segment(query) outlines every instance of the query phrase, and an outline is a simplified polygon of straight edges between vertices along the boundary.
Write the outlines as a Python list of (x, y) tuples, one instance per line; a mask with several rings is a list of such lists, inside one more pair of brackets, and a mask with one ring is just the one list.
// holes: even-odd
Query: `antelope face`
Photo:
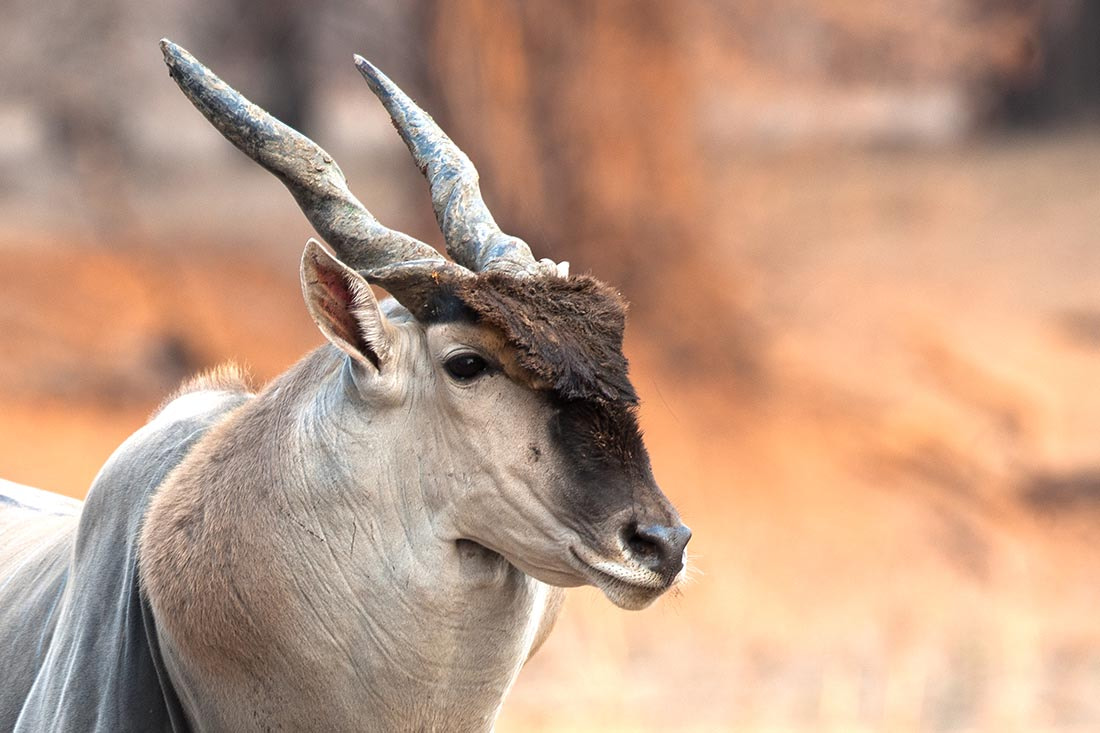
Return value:
[(455, 481), (452, 509), (461, 536), (489, 548), (535, 578), (559, 586), (595, 584), (617, 605), (633, 609), (645, 607), (676, 582), (684, 570), (684, 548), (691, 535), (654, 481), (631, 403), (564, 397), (522, 367), (516, 350), (494, 329), (466, 322), (431, 325), (426, 330), (427, 351), (433, 365), (433, 399), (442, 427), (435, 431), (435, 449), (446, 455)]
[[(428, 502), (457, 539), (477, 542), (541, 581), (560, 586), (595, 584), (617, 605), (631, 609), (644, 608), (675, 583), (684, 570), (684, 549), (691, 535), (654, 481), (634, 412), (637, 399), (628, 380), (621, 349), (624, 314), (616, 294), (593, 280), (556, 278), (544, 280), (541, 288), (528, 283), (521, 297), (507, 297), (508, 286), (489, 278), (430, 285), (441, 290), (422, 305), (419, 319), (396, 304), (382, 311), (364, 279), (311, 242), (303, 258), (302, 279), (307, 306), (324, 334), (351, 357), (364, 420), (393, 422), (393, 435), (415, 443), (418, 477), (439, 487)], [(479, 313), (486, 299), (498, 307), (502, 298), (524, 328), (521, 334), (491, 324), (493, 312)], [(601, 328), (584, 326), (593, 310), (603, 316)], [(413, 425), (412, 435), (403, 438), (401, 425)], [(574, 320), (554, 310), (580, 313)]]

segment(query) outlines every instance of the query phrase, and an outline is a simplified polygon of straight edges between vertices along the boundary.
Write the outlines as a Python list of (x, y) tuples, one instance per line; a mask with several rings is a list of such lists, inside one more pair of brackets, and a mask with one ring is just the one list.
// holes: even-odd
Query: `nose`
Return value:
[(623, 528), (621, 536), (628, 553), (633, 559), (670, 581), (683, 569), (684, 550), (692, 535), (691, 530), (683, 524), (673, 527), (655, 524), (641, 525), (632, 522)]

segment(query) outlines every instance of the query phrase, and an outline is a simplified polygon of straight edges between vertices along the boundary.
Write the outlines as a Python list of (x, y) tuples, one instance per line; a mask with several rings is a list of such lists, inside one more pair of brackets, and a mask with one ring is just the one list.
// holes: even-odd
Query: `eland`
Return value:
[[(426, 114), (372, 64), (356, 56), (356, 65), (386, 109), (426, 178), (450, 260), (408, 235), (383, 227), (351, 193), (329, 154), (239, 95), (180, 47), (161, 41), (170, 74), (193, 104), (233, 144), (284, 182), (329, 249), (310, 239), (300, 263), (305, 305), (327, 342), (257, 393), (231, 368), (189, 382), (109, 458), (82, 503), (0, 481), (0, 730), (39, 732), (491, 730), (508, 689), (554, 625), (565, 587), (592, 584), (622, 609), (643, 609), (683, 578), (689, 532), (654, 480), (635, 414), (638, 401), (622, 351), (626, 304), (612, 288), (548, 260), (535, 260), (526, 242), (501, 232), (480, 196), (476, 169)], [(376, 301), (371, 284), (392, 296)]]

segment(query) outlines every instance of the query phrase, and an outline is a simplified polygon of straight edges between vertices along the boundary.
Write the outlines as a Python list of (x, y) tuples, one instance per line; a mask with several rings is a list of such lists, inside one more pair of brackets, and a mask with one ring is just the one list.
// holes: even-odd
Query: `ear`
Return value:
[(358, 361), (380, 371), (391, 352), (392, 335), (391, 328), (382, 313), (368, 283), (361, 275), (335, 258), (314, 239), (309, 239), (301, 261), (301, 279), (305, 301), (312, 318), (329, 341)]

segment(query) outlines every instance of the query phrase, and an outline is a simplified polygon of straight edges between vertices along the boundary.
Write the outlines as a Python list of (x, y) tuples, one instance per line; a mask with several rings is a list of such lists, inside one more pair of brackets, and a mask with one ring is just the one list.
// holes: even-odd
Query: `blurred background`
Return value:
[(262, 384), (322, 340), (301, 304), (296, 263), (310, 230), (286, 191), (210, 129), (170, 82), (155, 41), (171, 36), (255, 101), (317, 140), (341, 163), (360, 199), (387, 224), (439, 245), (424, 181), (350, 62), (353, 51), (373, 59), (435, 116), (480, 167), (486, 199), (502, 225), (547, 255), (616, 284), (633, 303), (627, 346), (657, 477), (695, 531), (692, 582), (644, 613), (617, 611), (591, 588), (572, 592), (555, 634), (524, 672), (505, 705), (499, 731), (1092, 731), (1100, 728), (1100, 4), (1079, 0), (684, 0), (558, 0), (266, 1), (1, 0), (0, 55), (0, 476), (80, 497), (105, 458), (186, 375), (235, 358)]

